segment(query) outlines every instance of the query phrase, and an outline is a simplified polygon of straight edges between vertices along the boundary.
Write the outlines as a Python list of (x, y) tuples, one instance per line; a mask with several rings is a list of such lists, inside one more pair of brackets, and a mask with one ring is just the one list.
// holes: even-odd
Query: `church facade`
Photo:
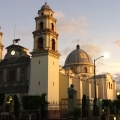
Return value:
[[(35, 19), (36, 27), (34, 32), (33, 30), (33, 51), (31, 52), (32, 58), (28, 54), (28, 49), (22, 46), (16, 44), (16, 40), (14, 40), (13, 44), (7, 47), (7, 52), (3, 60), (2, 57), (2, 51), (4, 46), (2, 44), (2, 33), (0, 33), (0, 61), (1, 59), (0, 66), (0, 92), (5, 93), (6, 95), (7, 102), (9, 102), (8, 98), (10, 95), (17, 94), (20, 99), (24, 95), (40, 95), (43, 93), (48, 93), (46, 98), (49, 102), (52, 101), (59, 101), (62, 99), (68, 99), (67, 91), (68, 87), (72, 84), (76, 87), (74, 87), (77, 92), (77, 99), (82, 99), (83, 94), (86, 94), (90, 99), (94, 98), (94, 66), (92, 58), (84, 51), (80, 47), (78, 44), (75, 49), (75, 50), (70, 53), (66, 58), (64, 66), (62, 67), (59, 66), (59, 59), (60, 55), (58, 51), (58, 34), (56, 30), (56, 24), (57, 20), (54, 17), (54, 12), (46, 2), (38, 12), (38, 16)], [(97, 98), (104, 99), (109, 99), (113, 100), (116, 99), (116, 82), (112, 79), (111, 75), (108, 73), (103, 75), (96, 75), (96, 88)]]

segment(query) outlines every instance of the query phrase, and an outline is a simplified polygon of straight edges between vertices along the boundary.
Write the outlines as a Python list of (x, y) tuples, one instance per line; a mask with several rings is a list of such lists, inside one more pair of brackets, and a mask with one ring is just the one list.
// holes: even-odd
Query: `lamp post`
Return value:
[(96, 59), (94, 59), (94, 85), (95, 97), (96, 100), (96, 77), (95, 74), (96, 76), (96, 71), (95, 64), (96, 60), (100, 59), (101, 58), (105, 56), (101, 56)]
[(101, 56), (96, 59), (94, 59), (94, 86), (95, 96), (94, 100), (95, 99), (94, 103), (95, 111), (95, 117), (96, 115), (96, 100), (97, 102), (96, 93), (96, 75), (95, 77), (96, 73), (95, 62), (99, 59), (105, 56)]

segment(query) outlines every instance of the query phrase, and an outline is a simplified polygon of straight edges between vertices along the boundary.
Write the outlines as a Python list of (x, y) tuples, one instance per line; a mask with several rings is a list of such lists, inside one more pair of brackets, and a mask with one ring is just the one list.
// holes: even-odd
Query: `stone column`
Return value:
[(74, 85), (72, 83), (68, 89), (68, 111), (70, 111), (74, 110), (75, 107), (77, 107), (77, 92), (78, 91), (74, 90)]

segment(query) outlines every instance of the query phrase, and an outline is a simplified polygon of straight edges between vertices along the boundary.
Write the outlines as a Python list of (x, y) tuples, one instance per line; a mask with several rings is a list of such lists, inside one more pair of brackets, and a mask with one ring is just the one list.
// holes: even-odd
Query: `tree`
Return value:
[(40, 110), (41, 112), (41, 117), (45, 117), (46, 115), (46, 107), (47, 107), (49, 103), (45, 100), (45, 98), (47, 94), (45, 93), (43, 93), (43, 94), (39, 96), (35, 95), (31, 95), (25, 96), (22, 97), (23, 108), (26, 110)]
[(81, 112), (80, 108), (74, 108), (74, 110), (69, 112), (68, 115), (69, 117), (73, 117), (74, 120), (79, 120), (77, 119), (81, 116)]
[(49, 103), (45, 100), (45, 98), (47, 94), (45, 93), (44, 93), (40, 96), (35, 98), (30, 101), (30, 105), (32, 105), (36, 107), (37, 109), (38, 107), (41, 112), (41, 117), (44, 118), (46, 117), (46, 107), (47, 107)]
[(112, 102), (109, 98), (109, 100), (107, 99), (103, 99), (102, 102), (103, 102), (102, 106), (104, 109), (104, 105), (106, 107), (111, 107), (112, 106)]
[(82, 117), (86, 117), (86, 95), (84, 93), (82, 100)]
[(120, 110), (120, 100), (114, 100), (113, 102), (113, 106), (116, 106), (117, 109)]
[(117, 99), (120, 100), (120, 95), (117, 95)]

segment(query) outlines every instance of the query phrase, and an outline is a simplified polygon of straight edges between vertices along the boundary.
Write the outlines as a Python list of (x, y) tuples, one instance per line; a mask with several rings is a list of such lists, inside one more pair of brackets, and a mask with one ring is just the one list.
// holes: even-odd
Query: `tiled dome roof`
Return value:
[(79, 45), (78, 44), (76, 48), (76, 49), (70, 53), (67, 57), (65, 61), (64, 67), (68, 65), (70, 66), (70, 65), (74, 66), (72, 65), (83, 64), (93, 64), (92, 58), (84, 51), (82, 49), (81, 50)]

